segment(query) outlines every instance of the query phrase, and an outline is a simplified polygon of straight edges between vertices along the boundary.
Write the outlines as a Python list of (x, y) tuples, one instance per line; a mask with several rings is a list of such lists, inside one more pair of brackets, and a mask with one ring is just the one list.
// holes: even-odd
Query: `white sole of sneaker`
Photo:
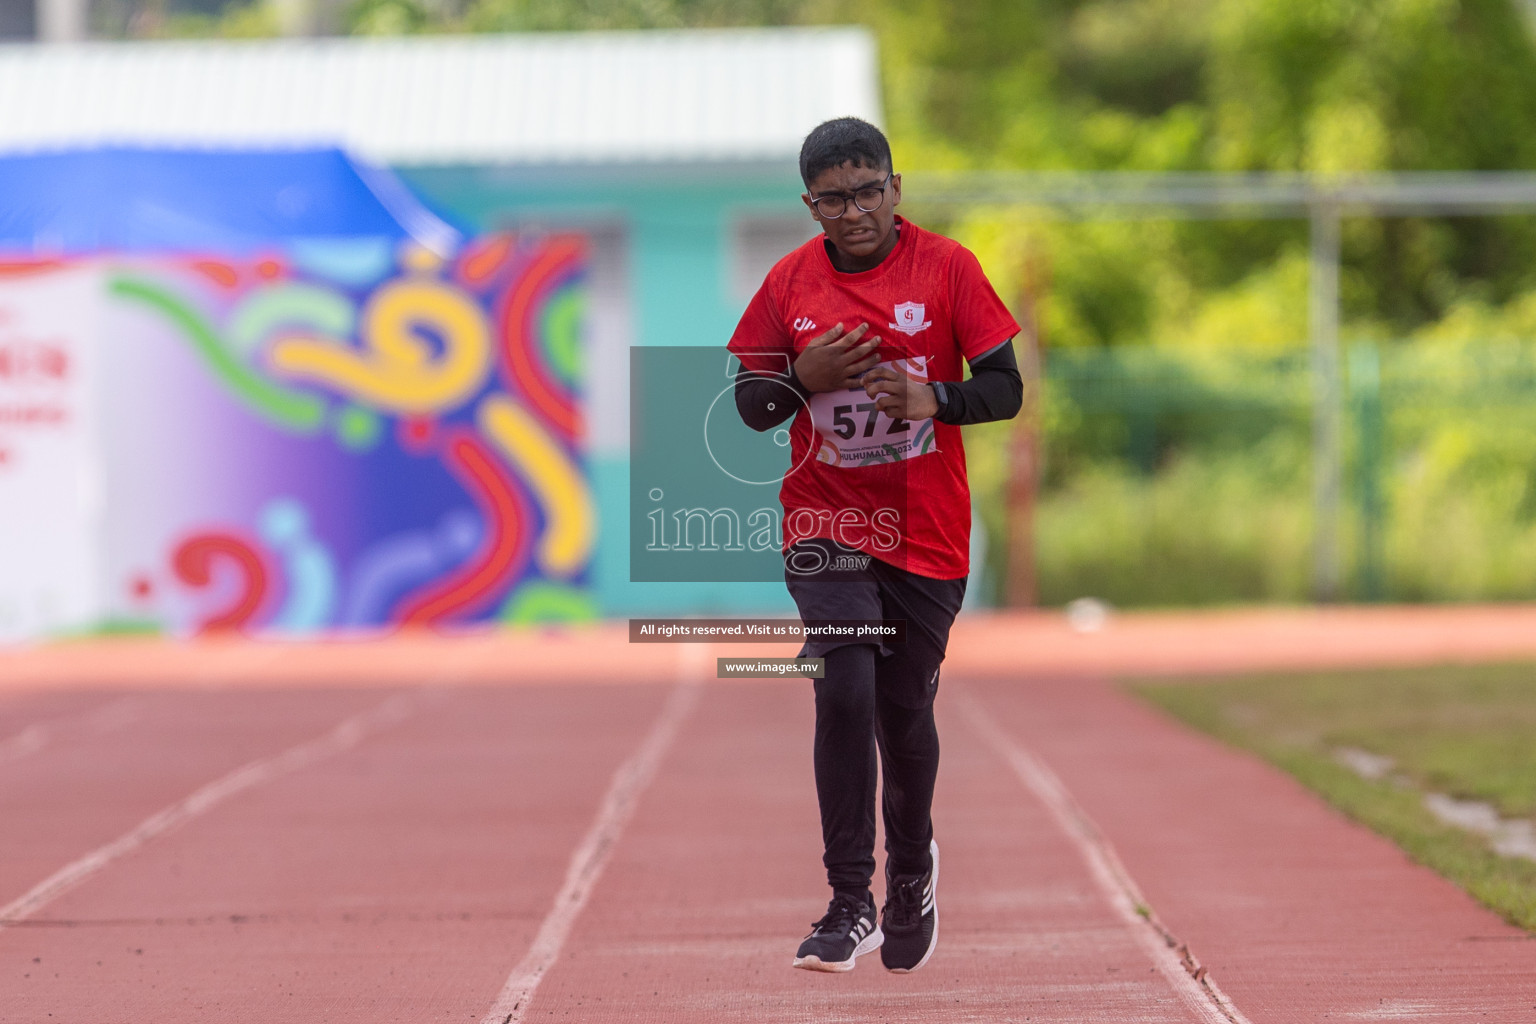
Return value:
[(829, 973), (840, 973), (853, 970), (858, 957), (878, 949), (884, 942), (884, 934), (877, 925), (873, 932), (860, 942), (849, 959), (839, 962), (824, 961), (817, 956), (796, 957), (791, 964), (793, 968)]
[(923, 967), (930, 959), (936, 949), (939, 926), (939, 920), (936, 899), (937, 882), (939, 875), (939, 852), (936, 840), (931, 840), (932, 882), (934, 905), (933, 909), (934, 917), (933, 929), (927, 950), (918, 963), (909, 968), (887, 968), (892, 973), (910, 973)]

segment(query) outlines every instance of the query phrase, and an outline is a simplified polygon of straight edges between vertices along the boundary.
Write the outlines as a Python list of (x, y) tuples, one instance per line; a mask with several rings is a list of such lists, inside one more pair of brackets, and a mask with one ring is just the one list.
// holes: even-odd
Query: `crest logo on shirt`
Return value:
[(798, 318), (793, 322), (793, 326), (796, 331), (806, 331), (816, 329), (817, 325), (815, 321), (809, 317), (803, 316)]
[(894, 310), (895, 322), (888, 325), (890, 329), (896, 330), (911, 336), (930, 327), (932, 322), (924, 319), (925, 309), (925, 303), (902, 302), (895, 305)]

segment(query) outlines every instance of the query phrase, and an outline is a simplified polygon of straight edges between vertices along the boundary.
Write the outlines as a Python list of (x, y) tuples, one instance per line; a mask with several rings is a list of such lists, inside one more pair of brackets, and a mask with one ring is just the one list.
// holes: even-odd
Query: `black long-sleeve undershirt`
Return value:
[[(1022, 408), (1022, 381), (1011, 342), (1007, 341), (969, 362), (972, 378), (962, 382), (943, 382), (944, 401), (934, 418), (946, 424), (962, 425), (1013, 418)], [(765, 375), (743, 370), (736, 376), (734, 395), (739, 413), (746, 424), (757, 432), (769, 430), (790, 419), (809, 398), (810, 393), (799, 380), (791, 366), (787, 375)]]
[(1023, 386), (1011, 339), (969, 362), (972, 378), (956, 383), (944, 382), (943, 390), (947, 400), (935, 416), (940, 422), (958, 425), (988, 422), (1014, 418), (1022, 408)]
[(740, 417), (751, 428), (760, 432), (774, 428), (789, 419), (809, 400), (810, 394), (790, 366), (787, 376), (780, 374), (759, 374), (743, 369), (736, 375), (734, 396)]

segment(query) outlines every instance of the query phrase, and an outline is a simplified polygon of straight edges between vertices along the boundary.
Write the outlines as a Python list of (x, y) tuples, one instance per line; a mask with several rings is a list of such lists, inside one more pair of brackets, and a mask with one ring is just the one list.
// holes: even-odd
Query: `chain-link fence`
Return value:
[[(1313, 528), (1311, 377), (1307, 352), (1267, 355), (1215, 350), (1136, 349), (1052, 351), (1045, 362), (1040, 413), (1041, 467), (1034, 512), (1034, 559), (1039, 601), (1050, 606), (1085, 595), (1131, 606), (1310, 600)], [(1345, 350), (1344, 500), (1339, 519), (1346, 597), (1356, 600), (1498, 600), (1536, 596), (1536, 341), (1353, 342)], [(971, 441), (979, 502), (995, 539), (1004, 536), (1005, 504), (998, 451), (1009, 443), (1009, 431), (979, 431)], [(992, 575), (1001, 578), (999, 544)]]

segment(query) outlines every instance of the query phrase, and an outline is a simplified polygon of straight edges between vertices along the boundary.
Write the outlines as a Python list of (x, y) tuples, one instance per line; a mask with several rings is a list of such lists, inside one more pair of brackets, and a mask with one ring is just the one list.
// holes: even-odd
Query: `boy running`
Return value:
[[(950, 627), (962, 602), (967, 578), (971, 513), (960, 425), (1013, 417), (1021, 407), (1022, 385), (1010, 342), (1019, 329), (968, 249), (896, 216), (902, 188), (884, 134), (865, 121), (845, 117), (819, 125), (805, 140), (800, 157), (805, 204), (824, 232), (779, 261), (751, 301), (728, 346), (743, 364), (734, 392), (742, 419), (757, 431), (770, 430), (790, 418), (791, 469), (782, 484), (786, 584), (805, 623), (832, 619), (905, 620), (905, 643), (844, 639), (810, 640), (799, 656), (825, 659), (825, 678), (815, 680), (814, 764), (831, 904), (797, 951), (793, 966), (819, 971), (851, 971), (858, 956), (879, 947), (885, 967), (902, 973), (924, 966), (936, 946), (938, 851), (929, 817), (940, 751), (932, 708)], [(872, 895), (877, 777), (883, 772), (887, 895), (877, 924)], [(973, 375), (962, 382), (962, 355)]]

